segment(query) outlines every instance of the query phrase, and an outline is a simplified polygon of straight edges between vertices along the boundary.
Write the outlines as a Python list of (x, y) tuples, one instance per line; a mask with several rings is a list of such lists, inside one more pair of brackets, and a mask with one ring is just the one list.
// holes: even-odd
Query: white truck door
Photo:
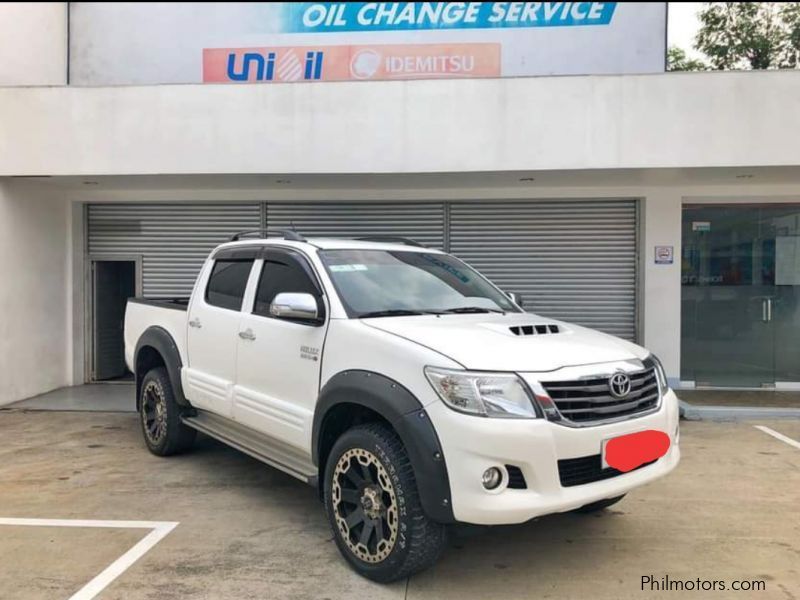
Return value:
[(234, 390), (234, 418), (238, 421), (286, 443), (306, 451), (309, 450), (313, 413), (319, 391), (320, 371), (327, 321), (322, 325), (287, 320), (270, 316), (270, 304), (276, 295), (284, 292), (309, 293), (317, 297), (319, 306), (325, 306), (317, 278), (307, 259), (298, 252), (270, 248), (266, 253), (253, 304), (242, 316), (239, 328), (237, 359), (237, 378)]
[(243, 252), (222, 251), (206, 269), (195, 290), (189, 310), (187, 342), (188, 366), (185, 370), (185, 386), (192, 406), (232, 418), (233, 387), (236, 369), (236, 356), (239, 327), (244, 296), (255, 259), (255, 251), (251, 251), (249, 256)]

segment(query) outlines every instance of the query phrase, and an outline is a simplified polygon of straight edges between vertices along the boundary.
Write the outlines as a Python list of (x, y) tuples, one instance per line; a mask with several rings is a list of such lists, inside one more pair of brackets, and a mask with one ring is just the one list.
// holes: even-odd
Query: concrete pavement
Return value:
[[(641, 576), (715, 580), (764, 580), (766, 592), (718, 592), (712, 597), (800, 598), (800, 451), (754, 428), (752, 423), (684, 423), (682, 430), (683, 462), (673, 474), (631, 494), (622, 502), (601, 515), (557, 515), (519, 526), (457, 529), (444, 558), (431, 571), (389, 586), (374, 585), (351, 572), (337, 553), (315, 491), (286, 475), (204, 437), (191, 454), (164, 459), (151, 456), (144, 447), (135, 414), (2, 411), (0, 423), (0, 517), (179, 521), (179, 526), (116, 579), (97, 597), (124, 600), (312, 598), (421, 598), (587, 598), (612, 599), (672, 596), (641, 590)], [(0, 596), (5, 600), (66, 599), (147, 533), (135, 530), (17, 527), (0, 524)], [(763, 422), (788, 437), (800, 440), (799, 421)], [(706, 597), (702, 594), (676, 593), (682, 597)]]

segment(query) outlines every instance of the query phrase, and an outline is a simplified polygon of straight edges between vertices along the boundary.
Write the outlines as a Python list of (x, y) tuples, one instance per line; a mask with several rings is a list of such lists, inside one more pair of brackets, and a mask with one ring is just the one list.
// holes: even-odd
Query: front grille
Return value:
[(659, 397), (658, 383), (655, 370), (651, 367), (638, 372), (628, 374), (631, 381), (631, 390), (627, 396), (620, 398), (611, 395), (608, 376), (570, 381), (553, 381), (541, 382), (563, 417), (574, 422), (582, 423), (612, 419), (647, 411), (657, 406)]
[[(575, 458), (558, 460), (558, 465), (560, 481), (563, 487), (568, 487), (586, 484), (615, 477), (624, 474), (620, 471), (610, 467), (606, 468), (602, 468), (601, 454), (599, 454)], [(636, 467), (633, 471), (643, 468), (657, 461), (654, 460)]]

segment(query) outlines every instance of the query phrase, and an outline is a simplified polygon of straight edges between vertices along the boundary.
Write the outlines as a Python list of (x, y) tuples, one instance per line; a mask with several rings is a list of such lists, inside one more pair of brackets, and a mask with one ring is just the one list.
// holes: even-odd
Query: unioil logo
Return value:
[(459, 44), (350, 45), (315, 47), (230, 48), (204, 49), (203, 54), (203, 81), (207, 83), (237, 82), (242, 83), (257, 83), (314, 81), (372, 80), (463, 77), (497, 77), (501, 75), (501, 44), (491, 43)]
[[(252, 49), (208, 50), (204, 51), (204, 81), (253, 82), (293, 82), (305, 80), (321, 80), (326, 52), (319, 50), (296, 48), (275, 49)], [(220, 65), (218, 60), (224, 56), (224, 64)], [(220, 70), (220, 66), (224, 67), (224, 72)]]

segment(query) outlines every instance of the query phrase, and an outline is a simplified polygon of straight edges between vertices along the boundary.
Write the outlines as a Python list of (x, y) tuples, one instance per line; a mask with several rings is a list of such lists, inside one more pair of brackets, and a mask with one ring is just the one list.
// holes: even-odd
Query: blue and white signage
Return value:
[[(653, 73), (665, 70), (666, 2), (220, 2), (198, 3), (156, 2), (70, 2), (70, 77), (72, 85), (154, 84), (162, 83), (265, 84), (290, 82), (432, 78), (515, 77), (559, 75)], [(316, 57), (308, 69), (309, 56)]]
[(674, 260), (674, 246), (655, 246), (654, 255), (654, 260), (655, 264), (665, 264), (669, 265), (673, 264)]
[(282, 18), (285, 31), (293, 32), (390, 31), (456, 29), (473, 29), (574, 26), (606, 26), (611, 23), (617, 2), (336, 2), (318, 3), (300, 2), (296, 3), (283, 3), (284, 11)]

